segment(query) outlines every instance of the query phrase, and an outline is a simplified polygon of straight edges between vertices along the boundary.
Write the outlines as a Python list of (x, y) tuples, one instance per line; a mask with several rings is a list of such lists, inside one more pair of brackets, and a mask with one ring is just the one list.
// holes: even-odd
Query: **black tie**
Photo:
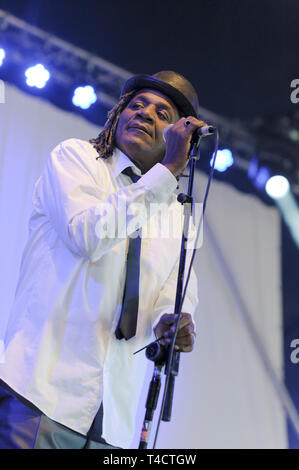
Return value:
[[(127, 340), (136, 335), (139, 295), (139, 279), (140, 263), (141, 237), (137, 230), (134, 235), (138, 234), (133, 238), (130, 237), (127, 258), (126, 277), (122, 307), (120, 318), (115, 332), (116, 338), (120, 340), (124, 338)], [(130, 179), (135, 183), (141, 177), (134, 173), (130, 166), (121, 172), (132, 178)]]

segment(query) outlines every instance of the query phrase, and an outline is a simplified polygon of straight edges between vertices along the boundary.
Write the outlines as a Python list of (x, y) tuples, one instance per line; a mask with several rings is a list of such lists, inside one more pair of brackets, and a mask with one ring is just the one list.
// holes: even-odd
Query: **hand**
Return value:
[[(186, 166), (188, 161), (188, 156), (192, 135), (196, 129), (207, 125), (204, 121), (199, 120), (194, 117), (190, 116), (179, 119), (168, 131), (166, 138), (166, 151), (165, 156), (161, 163), (167, 167), (175, 176), (179, 176), (182, 173)], [(185, 126), (186, 121), (190, 121), (189, 125)]]
[[(190, 314), (182, 312), (181, 315), (175, 345), (175, 350), (182, 352), (192, 352), (196, 334), (194, 331), (194, 324), (192, 318)], [(175, 323), (177, 318), (177, 314), (164, 314), (155, 328), (155, 333), (157, 338), (164, 337), (160, 342), (163, 345), (170, 345), (175, 329)]]

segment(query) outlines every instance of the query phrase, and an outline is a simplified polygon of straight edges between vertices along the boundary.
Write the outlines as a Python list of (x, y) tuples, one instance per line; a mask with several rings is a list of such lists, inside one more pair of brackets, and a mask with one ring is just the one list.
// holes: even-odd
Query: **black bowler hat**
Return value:
[(161, 71), (153, 75), (136, 75), (127, 80), (121, 92), (121, 96), (128, 92), (135, 90), (137, 91), (146, 88), (158, 90), (173, 100), (181, 116), (192, 116), (197, 117), (199, 104), (197, 93), (189, 81), (181, 75), (173, 71)]

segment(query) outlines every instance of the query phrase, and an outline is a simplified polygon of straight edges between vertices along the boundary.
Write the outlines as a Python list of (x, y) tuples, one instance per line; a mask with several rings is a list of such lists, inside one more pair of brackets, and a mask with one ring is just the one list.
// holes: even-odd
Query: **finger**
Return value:
[[(192, 318), (192, 316), (188, 313), (182, 312), (181, 315), (179, 324), (178, 329), (178, 334), (183, 334), (182, 330), (186, 328), (185, 332), (186, 334), (190, 333), (195, 330), (194, 329), (194, 324)], [(165, 335), (169, 337), (169, 336), (173, 336), (176, 326), (174, 323), (166, 332), (165, 330)]]
[[(194, 343), (193, 339), (188, 341), (183, 343), (180, 341), (176, 341), (174, 348), (177, 351), (184, 351), (188, 349), (190, 351), (192, 351)], [(168, 340), (163, 340), (163, 343), (161, 340), (161, 344), (164, 346), (170, 346), (171, 344), (171, 339), (166, 339)]]
[(195, 340), (195, 335), (193, 334), (191, 334), (183, 338), (177, 338), (175, 345), (179, 348), (180, 351), (187, 352), (187, 350), (191, 351), (193, 348)]
[[(192, 322), (191, 323), (181, 326), (178, 330), (177, 337), (184, 337), (194, 332), (195, 326)], [(168, 338), (173, 336), (175, 331), (175, 326), (173, 326), (163, 334)]]
[(193, 322), (192, 316), (191, 315), (186, 313), (182, 313), (180, 319), (180, 324), (185, 325), (186, 325)]
[(185, 353), (183, 352), (192, 352), (193, 348), (193, 346), (187, 346), (189, 347), (178, 348), (177, 351)]
[(203, 125), (207, 125), (208, 124), (204, 121), (200, 119), (198, 119), (193, 116), (189, 116), (189, 117), (185, 119), (185, 121), (189, 121), (191, 125), (197, 126), (199, 127)]
[(185, 326), (178, 331), (177, 337), (181, 337), (179, 338), (185, 337), (193, 333), (194, 333), (195, 325), (192, 323)]
[(181, 316), (179, 324), (178, 330), (180, 330), (184, 328), (193, 325), (194, 327), (192, 316), (190, 314), (186, 313), (182, 313)]
[(177, 338), (176, 339), (176, 344), (181, 347), (186, 346), (188, 346), (194, 344), (195, 338), (195, 333), (191, 333), (188, 335), (183, 337)]
[(207, 126), (207, 123), (201, 120), (199, 120), (193, 117), (194, 116), (190, 116), (186, 118), (183, 118), (183, 122), (182, 123), (184, 127), (186, 135), (187, 134), (191, 134), (193, 133), (195, 129), (205, 126)]
[(171, 325), (176, 322), (178, 315), (176, 314), (164, 314), (160, 319), (164, 324)]
[[(177, 349), (180, 348), (178, 349), (193, 347), (195, 341), (196, 335), (193, 331), (192, 333), (186, 336), (182, 337), (177, 337), (176, 339), (175, 346), (177, 346), (176, 350)], [(171, 343), (173, 339), (174, 338), (165, 338), (163, 343), (165, 346), (169, 346)]]

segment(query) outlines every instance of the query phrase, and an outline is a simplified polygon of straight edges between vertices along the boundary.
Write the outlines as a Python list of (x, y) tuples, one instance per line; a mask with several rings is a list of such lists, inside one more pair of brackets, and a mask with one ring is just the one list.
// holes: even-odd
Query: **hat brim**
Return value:
[(191, 116), (198, 117), (194, 108), (184, 95), (178, 90), (172, 86), (165, 82), (150, 75), (136, 75), (127, 80), (121, 92), (121, 96), (128, 92), (135, 90), (137, 91), (143, 89), (148, 88), (156, 90), (161, 92), (167, 96), (172, 99), (178, 110), (182, 116)]

